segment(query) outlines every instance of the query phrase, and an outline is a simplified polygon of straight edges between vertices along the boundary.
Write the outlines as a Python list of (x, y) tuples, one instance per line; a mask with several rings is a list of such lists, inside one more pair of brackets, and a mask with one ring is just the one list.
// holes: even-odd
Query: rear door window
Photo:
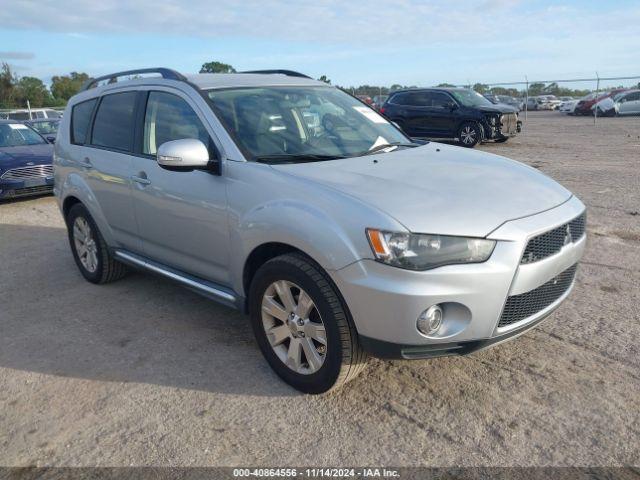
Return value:
[(92, 145), (122, 151), (128, 152), (132, 150), (135, 120), (134, 115), (137, 92), (124, 92), (122, 93), (110, 94), (103, 97), (98, 107), (94, 122), (92, 134)]
[(440, 109), (448, 108), (452, 101), (450, 97), (446, 94), (438, 92), (431, 92), (429, 96), (430, 96), (430, 106), (437, 108), (442, 108)]
[(71, 143), (79, 145), (83, 145), (86, 141), (92, 113), (98, 99), (92, 99), (77, 104), (72, 108), (71, 121)]

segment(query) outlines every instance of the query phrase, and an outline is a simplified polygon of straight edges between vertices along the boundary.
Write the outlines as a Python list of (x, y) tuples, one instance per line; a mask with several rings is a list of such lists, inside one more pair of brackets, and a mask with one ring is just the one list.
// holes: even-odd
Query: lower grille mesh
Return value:
[(517, 295), (510, 296), (508, 298), (498, 324), (498, 328), (507, 326), (525, 319), (539, 312), (553, 303), (561, 297), (570, 287), (575, 277), (577, 264), (570, 267), (546, 283), (533, 290)]

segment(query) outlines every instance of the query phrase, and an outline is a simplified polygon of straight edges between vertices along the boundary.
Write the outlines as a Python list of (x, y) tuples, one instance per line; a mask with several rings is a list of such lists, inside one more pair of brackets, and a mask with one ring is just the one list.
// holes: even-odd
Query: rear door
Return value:
[[(74, 105), (72, 112), (72, 141), (79, 150), (74, 156), (96, 201), (96, 205), (105, 219), (115, 241), (121, 246), (129, 250), (136, 251), (140, 250), (130, 184), (133, 140), (134, 136), (136, 103), (137, 93), (133, 91), (106, 94), (98, 100), (94, 99)], [(92, 118), (87, 124), (86, 118)]]
[(216, 153), (210, 130), (199, 108), (181, 91), (159, 88), (146, 93), (139, 121), (140, 134), (133, 166), (133, 195), (141, 240), (145, 256), (162, 264), (223, 285), (229, 285), (228, 266), (229, 242), (228, 235), (226, 190), (225, 177), (201, 170), (183, 171), (171, 171), (159, 166), (156, 157), (158, 147), (168, 141), (190, 138), (199, 139), (208, 147), (212, 156)]

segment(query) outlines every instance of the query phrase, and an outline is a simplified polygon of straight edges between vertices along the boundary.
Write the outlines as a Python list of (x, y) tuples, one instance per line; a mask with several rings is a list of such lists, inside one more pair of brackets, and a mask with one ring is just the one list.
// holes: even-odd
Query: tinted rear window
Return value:
[(96, 103), (97, 99), (93, 99), (75, 105), (72, 110), (71, 123), (71, 141), (72, 143), (81, 145), (85, 143), (92, 111)]
[(125, 92), (104, 96), (98, 108), (95, 118), (92, 134), (92, 145), (99, 146), (124, 151), (131, 151), (133, 143), (134, 131), (134, 115), (136, 96), (137, 92)]

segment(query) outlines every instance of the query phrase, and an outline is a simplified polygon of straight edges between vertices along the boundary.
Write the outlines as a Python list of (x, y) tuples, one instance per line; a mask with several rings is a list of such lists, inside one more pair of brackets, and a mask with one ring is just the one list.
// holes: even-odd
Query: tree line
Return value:
[(49, 89), (40, 78), (29, 76), (18, 77), (7, 63), (2, 63), (0, 70), (0, 108), (27, 108), (27, 100), (31, 107), (57, 107), (66, 105), (68, 99), (79, 91), (82, 85), (90, 76), (85, 73), (72, 72), (67, 75), (53, 76)]
[[(77, 93), (84, 82), (91, 77), (86, 73), (72, 72), (67, 75), (53, 76), (51, 80), (51, 85), (47, 88), (43, 81), (35, 77), (29, 76), (18, 77), (7, 63), (2, 63), (0, 70), (0, 108), (27, 108), (27, 99), (31, 107), (56, 107), (66, 105), (68, 99)], [(587, 89), (572, 89), (560, 86), (556, 83), (531, 83), (528, 92), (529, 96), (547, 95), (582, 97), (592, 91)], [(418, 88), (414, 85), (409, 85), (394, 84), (389, 87), (385, 86), (366, 85), (354, 86), (337, 86), (355, 95), (366, 95), (372, 97), (379, 95), (387, 95), (391, 92), (402, 89)], [(477, 83), (469, 87), (482, 94), (507, 95), (517, 97), (524, 97), (525, 89), (508, 88), (497, 86), (492, 87), (481, 83)], [(236, 69), (232, 65), (218, 61), (211, 61), (203, 64), (199, 73), (236, 73)], [(331, 84), (331, 80), (326, 75), (322, 75), (318, 80)], [(456, 85), (441, 83), (436, 87), (453, 87)]]

